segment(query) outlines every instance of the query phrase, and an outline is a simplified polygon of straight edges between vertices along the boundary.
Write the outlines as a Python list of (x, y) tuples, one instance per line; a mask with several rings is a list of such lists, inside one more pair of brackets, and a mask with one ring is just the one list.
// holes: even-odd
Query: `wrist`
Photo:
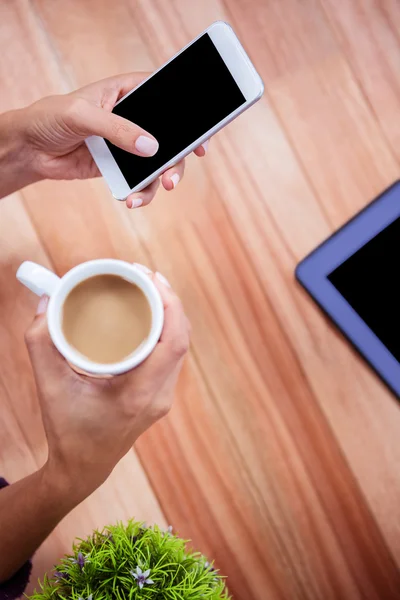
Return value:
[(2, 173), (2, 178), (0, 184), (0, 197), (3, 197), (39, 180), (40, 176), (34, 171), (34, 159), (33, 152), (26, 140), (24, 134), (25, 109), (19, 109), (6, 112), (0, 115), (0, 169)]
[(79, 476), (74, 477), (69, 473), (62, 469), (53, 461), (49, 458), (40, 471), (41, 481), (42, 486), (48, 496), (54, 498), (57, 502), (62, 512), (68, 512), (80, 503), (93, 492), (95, 488), (89, 485), (86, 479)]

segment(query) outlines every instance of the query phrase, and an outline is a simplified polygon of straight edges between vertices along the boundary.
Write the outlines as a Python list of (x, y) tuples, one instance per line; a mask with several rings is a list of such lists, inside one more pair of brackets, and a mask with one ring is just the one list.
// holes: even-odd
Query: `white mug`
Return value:
[[(162, 299), (158, 290), (150, 278), (136, 266), (121, 260), (109, 259), (98, 259), (89, 261), (78, 265), (65, 274), (62, 278), (40, 265), (29, 261), (22, 263), (17, 272), (17, 279), (32, 291), (40, 296), (46, 293), (50, 298), (47, 310), (47, 322), (50, 335), (55, 346), (70, 364), (89, 374), (98, 375), (117, 375), (128, 371), (137, 366), (147, 358), (156, 346), (162, 331), (164, 320), (164, 311)], [(150, 333), (140, 346), (121, 362), (109, 364), (101, 364), (92, 361), (81, 354), (67, 342), (63, 333), (62, 322), (63, 304), (71, 290), (83, 281), (97, 275), (117, 275), (138, 286), (146, 296), (151, 310), (152, 318)]]

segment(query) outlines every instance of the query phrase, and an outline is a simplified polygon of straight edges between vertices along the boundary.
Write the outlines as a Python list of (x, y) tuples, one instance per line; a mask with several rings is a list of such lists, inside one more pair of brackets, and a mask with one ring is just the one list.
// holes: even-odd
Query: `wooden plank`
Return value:
[[(318, 3), (290, 1), (284, 4), (253, 2), (253, 11), (247, 11), (245, 2), (229, 3), (229, 16), (242, 34), (251, 27), (255, 35), (248, 38), (250, 52), (257, 53), (260, 68), (267, 84), (267, 92), (321, 206), (327, 210), (332, 223), (337, 226), (396, 178), (397, 165), (371, 110), (351, 72)], [(378, 380), (331, 329), (303, 294), (293, 294), (275, 286), (280, 277), (275, 273), (268, 278), (268, 292), (273, 298), (274, 306), (289, 336), (296, 354), (353, 470), (395, 556), (399, 557), (397, 510), (399, 499), (397, 468), (399, 457), (398, 431), (399, 423), (398, 409)], [(252, 257), (257, 263), (257, 272), (261, 272), (263, 267), (255, 252)], [(310, 236), (310, 245), (318, 242)], [(299, 223), (307, 222), (307, 214)], [(272, 267), (269, 262), (263, 270)]]
[(398, 32), (400, 20), (400, 4), (395, 0), (372, 0), (364, 1), (358, 0), (351, 2), (347, 0), (320, 0), (323, 6), (356, 79), (364, 92), (389, 143), (393, 153), (399, 161), (400, 155), (400, 125), (398, 116), (400, 111), (400, 83), (398, 75), (400, 71), (400, 37)]
[[(171, 248), (171, 244), (168, 244), (168, 245), (170, 252), (172, 252)], [(199, 217), (199, 212), (201, 211), (197, 210), (196, 217)], [(70, 56), (68, 53), (68, 57), (67, 60), (70, 60)], [(225, 387), (223, 386), (226, 392), (227, 387), (226, 384)], [(154, 252), (154, 245), (152, 247), (152, 252)], [(215, 385), (216, 383), (215, 378), (213, 382)], [(209, 229), (207, 227), (207, 233), (209, 233)], [(65, 46), (64, 48), (64, 53), (66, 53)], [(166, 23), (166, 27), (168, 24), (169, 23)], [(216, 199), (217, 198), (214, 198), (214, 202)], [(149, 37), (149, 33), (148, 36), (146, 37)], [(165, 245), (165, 244), (166, 243), (162, 244)], [(154, 244), (154, 242), (152, 243)]]
[[(221, 544), (221, 540), (217, 538), (214, 532), (207, 530), (207, 538), (210, 540), (207, 545), (203, 543), (202, 538), (199, 539), (197, 536), (195, 539), (197, 544), (198, 541), (201, 547), (207, 551), (210, 547), (212, 549), (216, 544), (218, 539), (219, 552), (217, 554), (217, 560), (221, 554), (221, 560), (224, 559), (222, 563), (219, 561), (222, 567), (227, 563), (227, 571), (230, 576), (230, 584), (233, 588), (233, 589), (242, 594), (246, 592), (242, 589), (243, 583), (241, 585), (239, 580), (243, 581), (244, 577), (244, 573), (246, 572), (246, 567), (251, 568), (256, 564), (255, 560), (249, 560), (253, 557), (248, 548), (247, 550), (245, 559), (242, 558), (242, 566), (241, 564), (243, 575), (235, 568), (233, 568), (234, 560), (233, 554), (239, 551), (240, 546), (239, 548), (238, 544), (232, 547), (230, 554), (226, 555), (226, 550)], [(207, 186), (204, 191), (204, 192), (200, 198), (201, 202), (196, 208), (196, 212), (192, 217), (197, 221), (202, 218), (201, 216), (203, 212), (201, 208), (202, 204), (204, 205), (204, 200), (207, 196), (210, 190), (209, 186)], [(175, 237), (174, 232), (170, 232), (168, 238), (168, 242), (165, 238), (162, 242), (162, 246), (167, 246), (171, 255), (173, 250), (174, 245), (172, 241)], [(67, 200), (63, 199), (61, 203), (62, 209), (64, 212), (69, 210), (73, 210), (71, 201), (71, 197)], [(194, 528), (196, 514), (190, 516), (192, 517), (186, 528), (191, 536), (192, 537), (191, 533)], [(162, 254), (164, 258), (163, 262), (165, 263), (170, 258), (165, 256), (165, 251), (163, 251)], [(265, 569), (259, 571), (255, 570), (257, 572), (268, 574), (267, 568), (263, 568)], [(145, 456), (146, 464), (148, 464), (149, 456), (149, 451)], [(48, 241), (48, 236), (52, 228), (53, 227), (49, 226), (46, 238)], [(262, 588), (263, 590), (268, 589), (266, 580)], [(43, 216), (45, 213), (49, 214), (48, 211), (49, 205), (46, 210), (46, 208), (43, 209)], [(154, 236), (153, 241), (152, 248), (152, 252), (154, 249), (153, 245), (158, 237)], [(264, 521), (264, 528), (267, 529), (269, 524), (268, 525), (268, 521)], [(164, 496), (165, 488), (162, 489), (163, 493), (161, 497), (164, 501), (165, 494)], [(70, 63), (70, 55), (66, 55), (66, 60)], [(257, 527), (254, 532), (254, 536), (257, 537)], [(178, 247), (178, 255), (183, 251)], [(175, 507), (175, 512), (179, 511), (179, 507)], [(157, 217), (157, 224), (162, 220)], [(178, 522), (182, 523), (182, 519), (181, 515)], [(253, 512), (255, 509), (257, 505), (253, 504)], [(249, 517), (247, 516), (245, 521), (249, 522)], [(66, 52), (64, 46), (62, 54)], [(202, 506), (202, 511), (204, 511), (206, 507)], [(232, 525), (229, 525), (230, 529), (234, 529)], [(182, 189), (180, 186), (180, 194), (182, 194)], [(154, 445), (150, 446), (147, 448), (154, 448)], [(163, 215), (161, 216), (165, 218), (165, 210)], [(159, 215), (160, 206), (157, 210)], [(29, 202), (28, 205), (33, 204), (32, 202)], [(35, 207), (39, 206), (35, 202)], [(161, 264), (158, 260), (156, 264)], [(206, 429), (210, 430), (210, 425)], [(223, 391), (227, 392), (226, 387)], [(214, 198), (214, 201), (217, 201), (217, 198)], [(170, 211), (170, 205), (167, 210)], [(149, 469), (149, 474), (151, 473), (151, 469)], [(256, 589), (260, 589), (258, 585), (256, 588)], [(285, 558), (282, 560), (287, 561), (287, 559)], [(187, 177), (185, 181), (189, 181)], [(163, 267), (163, 271), (165, 272), (165, 268)], [(239, 541), (243, 542), (239, 537)], [(129, 220), (132, 222), (133, 218)], [(200, 179), (198, 176), (197, 181)], [(193, 187), (193, 181), (192, 183), (192, 189)], [(236, 395), (238, 392), (236, 389)], [(241, 393), (240, 389), (238, 393)], [(180, 461), (182, 463), (182, 457)], [(245, 486), (239, 486), (243, 488)], [(171, 522), (174, 522), (173, 518)], [(201, 527), (197, 528), (201, 530)], [(207, 229), (208, 224), (205, 228)], [(271, 536), (270, 532), (269, 539)], [(154, 216), (152, 215), (152, 216), (154, 220)], [(204, 532), (202, 537), (204, 537)], [(293, 562), (293, 559), (290, 560)], [(172, 280), (174, 281), (174, 277)], [(297, 586), (300, 584), (296, 584)], [(41, 221), (41, 219), (38, 220)], [(263, 475), (264, 478), (264, 472)]]
[[(311, 374), (310, 381), (317, 380), (316, 384), (310, 383), (316, 389), (335, 426), (335, 431), (342, 441), (353, 466), (356, 466), (357, 475), (362, 474), (362, 482), (367, 489), (369, 497), (380, 520), (385, 526), (385, 532), (390, 538), (391, 545), (398, 557), (397, 534), (393, 530), (393, 516), (398, 500), (397, 472), (398, 452), (397, 438), (398, 418), (397, 408), (383, 399), (367, 407), (365, 399), (369, 393), (373, 397), (379, 398), (381, 387), (377, 381), (353, 355), (339, 342), (332, 335), (320, 318), (316, 315), (308, 316), (308, 306), (306, 310), (307, 323), (312, 327), (312, 334), (317, 337), (318, 351), (323, 353), (323, 361), (306, 370)], [(319, 94), (315, 104), (305, 116), (313, 122), (312, 110), (319, 115), (308, 136), (315, 145), (314, 156), (319, 159), (312, 165), (310, 160), (306, 173), (315, 190), (314, 180), (322, 170), (324, 178), (327, 171), (330, 176), (331, 162), (324, 152), (324, 140), (318, 139), (318, 129), (322, 128), (326, 114), (331, 111), (334, 123), (328, 123), (328, 129), (336, 135), (336, 121), (345, 123), (345, 128), (355, 140), (356, 160), (357, 164), (350, 162), (353, 181), (349, 181), (349, 191), (357, 186), (359, 204), (352, 203), (349, 209), (353, 213), (368, 197), (363, 189), (363, 168), (372, 176), (369, 180), (369, 195), (375, 193), (395, 176), (395, 163), (391, 158), (374, 120), (355, 85), (349, 78), (349, 72), (344, 79), (340, 70), (337, 77), (334, 70), (327, 75), (342, 86), (343, 101), (337, 107), (335, 102), (328, 98), (329, 111), (318, 114), (317, 108), (326, 101), (324, 94)], [(264, 51), (259, 34), (261, 28), (263, 40), (272, 38), (276, 29), (276, 37), (289, 46), (285, 66), (288, 71), (305, 68), (312, 59), (330, 58), (335, 50), (341, 63), (341, 70), (347, 70), (346, 65), (337, 48), (321, 13), (315, 10), (314, 4), (306, 6), (296, 3), (295, 11), (289, 2), (289, 8), (275, 2), (275, 10), (281, 9), (281, 21), (286, 24), (286, 12), (293, 13), (293, 21), (296, 25), (287, 33), (283, 27), (276, 28), (276, 23), (266, 11), (266, 4), (259, 5), (259, 12), (255, 14), (255, 3), (252, 3), (252, 11), (247, 11), (247, 4), (243, 4), (243, 11), (235, 24), (238, 29), (241, 23), (246, 23), (245, 11), (252, 19), (252, 47), (257, 49), (258, 56)], [(263, 273), (262, 277), (268, 278), (268, 293), (276, 297), (275, 308), (281, 314), (282, 301), (289, 300), (287, 292), (276, 291), (276, 285), (280, 278), (275, 271), (269, 277)], [(237, 222), (239, 231), (243, 231), (243, 200), (246, 189), (244, 184), (241, 189), (242, 194), (234, 194), (231, 188), (229, 199), (229, 212), (238, 211), (240, 206), (241, 217)], [(257, 264), (256, 272), (261, 273), (273, 267), (265, 254), (259, 252), (250, 256)], [(289, 310), (280, 321), (287, 326), (288, 320), (292, 321), (298, 331), (299, 323), (296, 308), (292, 302)], [(260, 150), (259, 146), (246, 157), (246, 174), (253, 172), (253, 165), (259, 165), (261, 161), (257, 159), (256, 152)], [(310, 357), (310, 348), (304, 345), (308, 337), (306, 332), (302, 331), (300, 358), (304, 366), (304, 357)], [(260, 183), (259, 188), (270, 191), (271, 181), (269, 177), (261, 178), (261, 168), (257, 173)], [(310, 21), (316, 20), (312, 27), (302, 19), (298, 13), (302, 5)], [(294, 43), (290, 49), (290, 39), (299, 42), (299, 37), (301, 41), (300, 49), (306, 48), (305, 58), (301, 52), (296, 55), (297, 47)], [(383, 158), (376, 168), (375, 147), (383, 148)], [(331, 199), (333, 208), (338, 195), (338, 185), (327, 199)], [(235, 164), (238, 154), (243, 151), (239, 144), (235, 147), (236, 153), (230, 165)], [(246, 242), (251, 245), (254, 239), (246, 227)], [(284, 122), (289, 135), (292, 122), (288, 117)], [(347, 155), (341, 153), (342, 169), (347, 165)], [(388, 457), (386, 437), (389, 431), (391, 450)], [(247, 122), (242, 131), (241, 139), (249, 133)], [(322, 194), (323, 189), (319, 186), (319, 197), (326, 207), (325, 198)], [(380, 490), (389, 488), (391, 493), (384, 498)], [(354, 439), (354, 431), (361, 429), (360, 439)], [(326, 367), (328, 363), (333, 375), (327, 378)], [(308, 225), (307, 215), (305, 213), (300, 224)], [(371, 448), (367, 461), (365, 456), (366, 444)], [(343, 405), (343, 412), (336, 409), (338, 401)], [(378, 426), (375, 422), (378, 410), (381, 418)], [(229, 175), (222, 179), (225, 190)], [(355, 405), (353, 397), (355, 391), (359, 401)], [(343, 369), (343, 361), (348, 361), (348, 368)], [(303, 138), (298, 144), (299, 152), (303, 145)], [(282, 200), (281, 196), (276, 196), (275, 204)], [(297, 236), (290, 238), (293, 244), (297, 242)], [(295, 337), (299, 338), (298, 332), (290, 330)], [(346, 377), (343, 386), (339, 376)], [(304, 83), (306, 88), (309, 79), (305, 76)], [(292, 93), (296, 102), (299, 94)], [(300, 120), (295, 114), (296, 127)], [(336, 142), (336, 138), (330, 141), (331, 147)], [(359, 428), (361, 414), (363, 428)], [(331, 363), (336, 361), (339, 372), (335, 370), (336, 365)], [(365, 128), (368, 132), (368, 140), (364, 133)], [(320, 36), (324, 42), (321, 50)], [(243, 28), (243, 36), (246, 36), (246, 28)], [(291, 224), (286, 219), (285, 227)], [(200, 23), (198, 27), (202, 27), (207, 23)], [(260, 126), (260, 115), (256, 124)], [(320, 75), (319, 70), (316, 75), (315, 80)], [(234, 126), (228, 132), (235, 131)], [(349, 400), (343, 402), (343, 396)], [(371, 468), (374, 476), (371, 480)], [(266, 82), (271, 82), (267, 75)], [(230, 174), (236, 171), (233, 167)], [(273, 56), (271, 63), (277, 58)], [(337, 168), (341, 166), (337, 160)], [(325, 337), (324, 343), (320, 335)], [(280, 263), (281, 270), (285, 267)], [(356, 93), (354, 102), (352, 96)], [(348, 155), (351, 150), (345, 150)], [(342, 215), (347, 216), (342, 209)], [(383, 483), (377, 484), (378, 479)], [(236, 181), (237, 187), (241, 183)], [(354, 164), (356, 168), (352, 171)], [(373, 441), (371, 445), (371, 434)]]
[[(339, 46), (331, 30), (318, 0), (287, 0), (284, 5), (276, 0), (266, 3), (254, 1), (252, 11), (246, 10), (246, 1), (238, 0), (230, 4), (230, 13), (240, 32), (252, 27), (256, 34), (249, 39), (249, 50), (257, 53), (260, 69), (267, 85), (267, 92), (303, 167), (320, 201), (328, 212), (335, 228), (397, 177), (396, 162)], [(263, 22), (263, 28), (254, 27), (257, 22)]]
[[(67, 61), (71, 61), (71, 52), (74, 53), (74, 49), (68, 49), (67, 50), (65, 46), (63, 46), (62, 51), (63, 56), (65, 56)], [(208, 340), (208, 343), (201, 346), (202, 350), (198, 353), (202, 358), (203, 362), (204, 361), (203, 357), (207, 355), (207, 351), (206, 348), (209, 347), (210, 343), (211, 340)], [(158, 36), (163, 42), (164, 40), (162, 33), (164, 30), (168, 30), (168, 22), (166, 19), (164, 29), (161, 27), (159, 22), (157, 26), (159, 33), (161, 29), (161, 32), (159, 36)], [(191, 216), (197, 220), (200, 218), (200, 219), (203, 226), (202, 218), (204, 217), (201, 215), (201, 211), (198, 207), (192, 214)], [(168, 246), (169, 250), (170, 257), (167, 258), (168, 261), (171, 261), (171, 257), (173, 252), (173, 246), (174, 246), (169, 239), (169, 243), (165, 245), (165, 241), (162, 242), (162, 246)], [(214, 241), (214, 236), (211, 237), (210, 234), (209, 223), (206, 228), (205, 224), (204, 227), (205, 231), (207, 231), (207, 242), (210, 243), (210, 239)], [(229, 390), (229, 386), (228, 386), (226, 381), (224, 380), (220, 386), (225, 393)], [(214, 377), (212, 378), (212, 382), (214, 388), (218, 383), (216, 375), (214, 373)], [(149, 22), (154, 23), (153, 16), (152, 18), (153, 13), (150, 8), (150, 13)], [(155, 242), (153, 240), (151, 251), (154, 255), (155, 250), (154, 245)], [(151, 36), (151, 32), (147, 32), (144, 37), (150, 38)], [(198, 262), (198, 256), (202, 254), (199, 250), (196, 254), (197, 260), (196, 262)], [(213, 195), (212, 200), (216, 203), (218, 202), (218, 198), (214, 197)], [(150, 457), (148, 452), (146, 455), (146, 464)], [(193, 242), (192, 233), (189, 234), (191, 241), (191, 242), (193, 246)], [(209, 268), (204, 270), (205, 273), (210, 274), (210, 270)], [(208, 372), (210, 369), (210, 365), (208, 360), (207, 362)], [(195, 326), (195, 332), (199, 330), (199, 328)], [(194, 347), (196, 347), (196, 339), (194, 342)], [(145, 30), (145, 27), (143, 22), (143, 30)], [(175, 31), (174, 36), (175, 38), (177, 34)], [(218, 256), (220, 260), (220, 253), (217, 254)], [(222, 295), (223, 294), (218, 294), (220, 295), (216, 297), (221, 297)], [(226, 262), (223, 262), (224, 266), (226, 266)], [(186, 283), (189, 280), (185, 278)], [(195, 303), (196, 309), (198, 309), (198, 307)], [(208, 207), (210, 210), (210, 206), (208, 203)], [(185, 245), (185, 249), (189, 246)], [(191, 524), (192, 528), (193, 526), (193, 521)], [(53, 24), (57, 27), (59, 26), (55, 24)], [(174, 281), (174, 275), (172, 275), (173, 279)], [(236, 393), (237, 394), (237, 390), (234, 390)], [(166, 259), (164, 257), (164, 263)], [(159, 264), (159, 261), (157, 261), (157, 264)], [(203, 313), (205, 309), (203, 309), (202, 313)], [(247, 447), (246, 445), (246, 450), (248, 450)], [(160, 259), (161, 257), (161, 252), (160, 254)], [(204, 315), (202, 314), (202, 317), (204, 317)], [(108, 69), (108, 65), (107, 63), (107, 67)], [(165, 251), (163, 254), (165, 255)], [(215, 357), (213, 357), (214, 359), (215, 361)], [(182, 255), (182, 250), (181, 253)], [(180, 278), (179, 276), (178, 279)], [(193, 297), (192, 300), (193, 302)], [(198, 343), (197, 346), (199, 345)], [(220, 380), (220, 375), (219, 378)], [(244, 445), (243, 443), (242, 446)]]
[[(0, 110), (2, 111), (26, 105), (33, 102), (46, 94), (61, 93), (65, 88), (65, 83), (60, 77), (57, 62), (49, 50), (47, 38), (43, 31), (37, 27), (36, 19), (30, 8), (29, 0), (22, 0), (17, 4), (8, 1), (1, 4), (0, 33), (2, 52), (2, 59), (0, 64), (2, 88), (3, 92), (0, 98)], [(42, 65), (46, 65), (45, 70)]]
[(122, 70), (154, 68), (217, 17), (232, 20), (267, 82), (267, 98), (213, 141), (208, 161), (189, 160), (188, 174), (172, 196), (162, 192), (150, 208), (132, 213), (112, 202), (102, 182), (44, 183), (23, 191), (24, 205), (45, 248), (60, 273), (86, 258), (109, 255), (144, 262), (166, 274), (182, 298), (193, 325), (193, 352), (178, 386), (177, 404), (169, 418), (144, 435), (136, 447), (168, 520), (200, 549), (216, 557), (236, 598), (395, 598), (398, 592), (398, 572), (384, 541), (399, 560), (393, 516), (398, 514), (399, 486), (396, 478), (399, 448), (396, 443), (399, 413), (375, 378), (345, 345), (293, 284), (293, 268), (298, 259), (394, 176), (396, 165), (317, 3), (309, 2), (231, 2), (228, 6), (215, 2), (191, 4), (176, 1), (167, 5), (156, 1), (118, 3), (117, 9), (104, 1), (66, 2), (61, 7), (41, 0), (33, 3), (34, 12), (18, 18), (32, 20), (35, 35), (44, 35), (68, 85), (78, 85)]

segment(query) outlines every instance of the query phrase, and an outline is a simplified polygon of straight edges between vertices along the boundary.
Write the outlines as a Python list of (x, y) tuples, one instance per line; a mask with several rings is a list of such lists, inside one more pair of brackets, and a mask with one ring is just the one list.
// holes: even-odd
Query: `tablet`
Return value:
[(296, 268), (296, 278), (331, 319), (398, 397), (400, 397), (400, 180), (394, 184), (304, 259)]

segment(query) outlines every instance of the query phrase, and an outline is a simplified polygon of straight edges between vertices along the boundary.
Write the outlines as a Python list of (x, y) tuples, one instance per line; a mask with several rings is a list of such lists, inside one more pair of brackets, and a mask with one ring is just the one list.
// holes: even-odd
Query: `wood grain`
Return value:
[(74, 511), (56, 530), (37, 555), (35, 577), (69, 546), (72, 537), (95, 526), (132, 515), (171, 524), (197, 548), (216, 558), (235, 598), (242, 600), (400, 598), (400, 479), (399, 409), (389, 393), (294, 283), (293, 270), (298, 260), (398, 176), (398, 83), (400, 10), (394, 1), (242, 0), (196, 2), (148, 0), (119, 2), (66, 0), (62, 4), (36, 0), (1, 4), (0, 41), (5, 50), (0, 66), (0, 80), (6, 83), (0, 100), (2, 109), (26, 104), (41, 95), (66, 90), (121, 71), (154, 69), (214, 20), (230, 20), (265, 80), (266, 92), (260, 103), (213, 139), (207, 161), (189, 157), (185, 178), (172, 195), (161, 191), (150, 208), (131, 212), (113, 201), (103, 182), (44, 182), (28, 188), (0, 204), (2, 239), (0, 344), (1, 468), (9, 479), (19, 478), (42, 462), (46, 451), (22, 336), (33, 311), (34, 300), (12, 280), (18, 262), (27, 257), (52, 266), (60, 274), (83, 260), (107, 255), (144, 263), (163, 272), (180, 295), (193, 327), (192, 348), (177, 389), (176, 403), (170, 416), (143, 436), (103, 488)]

